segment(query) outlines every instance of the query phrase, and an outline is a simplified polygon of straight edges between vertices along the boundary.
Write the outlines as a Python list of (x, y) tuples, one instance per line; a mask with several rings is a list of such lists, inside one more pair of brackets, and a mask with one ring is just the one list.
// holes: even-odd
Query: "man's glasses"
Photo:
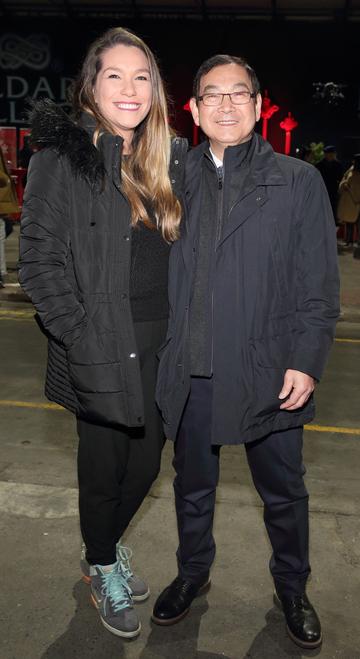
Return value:
[(205, 106), (220, 106), (223, 102), (225, 96), (229, 96), (229, 97), (233, 105), (241, 105), (249, 103), (251, 98), (256, 98), (256, 92), (242, 91), (237, 91), (230, 93), (208, 93), (198, 97), (198, 101), (202, 101)]

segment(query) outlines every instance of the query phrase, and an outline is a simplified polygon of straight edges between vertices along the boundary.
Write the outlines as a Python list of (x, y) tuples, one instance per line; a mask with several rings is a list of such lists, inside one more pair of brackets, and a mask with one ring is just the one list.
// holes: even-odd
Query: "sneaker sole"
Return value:
[(133, 601), (136, 602), (142, 602), (148, 599), (150, 595), (150, 589), (147, 589), (149, 590), (145, 593), (141, 595), (136, 595), (132, 594), (131, 596)]
[[(150, 595), (150, 589), (147, 589), (149, 590), (145, 593), (141, 595), (136, 595), (132, 594), (132, 600), (135, 602), (142, 602), (148, 599)], [(82, 577), (82, 581), (88, 585), (92, 584), (91, 583), (91, 577), (83, 574)]]
[[(293, 642), (300, 647), (304, 649), (316, 649), (321, 645), (323, 640), (321, 635), (317, 641), (313, 642), (309, 642), (303, 641), (294, 635), (286, 623), (286, 630), (288, 635)], [(283, 614), (283, 609), (282, 604), (276, 592), (274, 592), (273, 599), (274, 603)]]
[[(113, 634), (119, 637), (128, 638), (133, 638), (139, 635), (141, 629), (141, 625), (140, 621), (137, 629), (129, 632), (119, 630), (113, 627), (106, 622), (99, 613), (101, 622), (106, 629)], [(91, 601), (94, 607), (99, 611), (99, 608), (95, 599), (91, 593)]]
[[(178, 616), (173, 618), (164, 620), (165, 619), (158, 618), (152, 614), (151, 619), (154, 623), (160, 626), (170, 626), (179, 622), (189, 613), (191, 606), (192, 602), (189, 607)], [(198, 592), (194, 598), (195, 599), (205, 594), (210, 590), (211, 584), (211, 580), (210, 580), (202, 586), (201, 586)]]

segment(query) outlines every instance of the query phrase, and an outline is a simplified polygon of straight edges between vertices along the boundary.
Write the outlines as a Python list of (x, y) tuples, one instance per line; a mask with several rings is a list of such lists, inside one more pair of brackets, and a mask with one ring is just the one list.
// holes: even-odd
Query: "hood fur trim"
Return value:
[(101, 155), (98, 150), (93, 144), (87, 131), (74, 123), (66, 113), (50, 99), (41, 99), (33, 104), (29, 112), (28, 118), (31, 125), (31, 142), (41, 148), (52, 148), (61, 156), (68, 157), (73, 175), (87, 181), (91, 187), (97, 187), (102, 184), (105, 174), (105, 166)]

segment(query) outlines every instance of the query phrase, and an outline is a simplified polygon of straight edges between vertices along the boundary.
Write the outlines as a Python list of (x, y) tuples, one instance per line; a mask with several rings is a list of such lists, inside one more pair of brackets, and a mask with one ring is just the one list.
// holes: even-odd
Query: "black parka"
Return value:
[[(43, 149), (31, 159), (21, 221), (19, 280), (35, 306), (40, 324), (48, 336), (48, 365), (45, 391), (48, 398), (87, 419), (99, 423), (132, 426), (144, 425), (143, 398), (139, 364), (129, 298), (129, 281), (131, 250), (130, 208), (121, 191), (120, 170), (122, 138), (104, 133), (100, 138), (96, 149), (92, 142), (94, 122), (87, 114), (83, 119), (84, 128), (72, 122), (63, 111), (49, 101), (41, 101), (34, 109), (32, 115), (32, 139)], [(178, 192), (187, 145), (186, 141), (176, 138), (172, 145), (170, 174), (174, 190)]]
[[(320, 380), (332, 340), (339, 311), (338, 299), (339, 287), (335, 229), (328, 197), (321, 177), (316, 169), (307, 163), (275, 153), (267, 142), (255, 133), (250, 158), (242, 168), (239, 163), (238, 146), (225, 149), (223, 203), (222, 233), (215, 249), (212, 309), (212, 351), (213, 369), (212, 444), (234, 444), (255, 440), (273, 431), (294, 427), (310, 421), (314, 415), (313, 396), (300, 410), (291, 411), (279, 410), (281, 402), (278, 398), (286, 369), (296, 369)], [(208, 146), (205, 142), (188, 155), (185, 180), (186, 210), (187, 215), (181, 240), (174, 245), (170, 256), (169, 293), (171, 311), (166, 345), (162, 350), (158, 376), (157, 399), (166, 423), (166, 435), (174, 440), (190, 387), (189, 317), (196, 260), (197, 233), (202, 192), (202, 167)]]

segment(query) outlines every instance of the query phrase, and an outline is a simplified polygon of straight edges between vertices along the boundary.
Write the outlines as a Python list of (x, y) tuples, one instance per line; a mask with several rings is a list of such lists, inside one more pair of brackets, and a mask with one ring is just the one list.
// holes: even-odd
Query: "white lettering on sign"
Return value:
[(44, 77), (40, 77), (32, 95), (32, 98), (35, 99), (41, 94), (42, 95), (45, 93), (46, 96), (54, 100), (55, 99), (55, 95), (54, 95), (46, 78)]
[(29, 98), (35, 100), (41, 97), (47, 97), (55, 101), (62, 107), (66, 108), (70, 105), (67, 100), (67, 91), (69, 86), (72, 82), (72, 78), (66, 76), (51, 80), (44, 76), (41, 76), (33, 80), (29, 80), (25, 77), (12, 75), (6, 76), (0, 76), (0, 125), (10, 125), (26, 123), (23, 115), (26, 108), (26, 100)]
[(27, 95), (29, 90), (29, 86), (25, 78), (18, 76), (7, 76), (6, 83), (6, 95), (8, 99), (16, 99), (23, 98)]

